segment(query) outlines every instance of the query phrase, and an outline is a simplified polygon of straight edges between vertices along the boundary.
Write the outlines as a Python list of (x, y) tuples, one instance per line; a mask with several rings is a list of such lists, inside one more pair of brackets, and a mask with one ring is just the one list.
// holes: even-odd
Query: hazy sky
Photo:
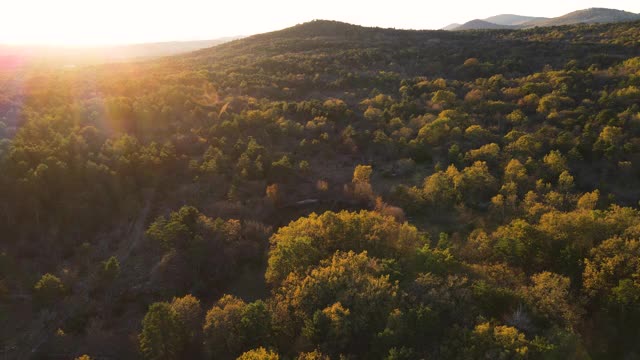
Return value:
[(614, 8), (640, 13), (640, 0), (562, 0), (508, 1), (486, 0), (480, 1), (434, 0), (324, 0), (320, 1), (288, 0), (42, 0), (0, 0), (0, 43), (73, 45), (114, 44), (182, 40), (210, 39), (224, 36), (247, 35), (279, 29), (315, 19), (338, 20), (361, 25), (417, 29), (431, 29), (440, 28), (454, 22), (464, 22), (477, 18), (483, 18), (503, 13), (549, 17), (562, 15), (575, 10), (596, 7)]

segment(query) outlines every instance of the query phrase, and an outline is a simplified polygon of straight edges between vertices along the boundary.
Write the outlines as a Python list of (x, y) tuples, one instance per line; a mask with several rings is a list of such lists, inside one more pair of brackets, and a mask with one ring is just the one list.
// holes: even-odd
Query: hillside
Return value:
[(483, 20), (475, 19), (457, 27), (451, 25), (443, 29), (455, 31), (466, 30), (501, 29), (524, 29), (536, 27), (547, 27), (578, 24), (611, 23), (628, 22), (640, 20), (640, 14), (636, 14), (624, 11), (614, 9), (596, 8), (577, 11), (555, 18), (531, 17), (507, 14), (494, 16)]
[(477, 19), (468, 22), (454, 29), (455, 31), (470, 30), (476, 30), (497, 29), (514, 29), (517, 27), (506, 25), (501, 25), (482, 20)]
[[(534, 41), (548, 33), (543, 30), (537, 35), (534, 30), (490, 32), (486, 34), (471, 32), (457, 33), (441, 31), (414, 31), (363, 27), (334, 21), (314, 21), (280, 31), (258, 35), (166, 60), (165, 65), (188, 67), (206, 67), (220, 71), (233, 71), (238, 78), (249, 78), (254, 73), (272, 72), (294, 74), (318, 73), (319, 81), (331, 83), (348, 72), (362, 80), (365, 85), (369, 79), (379, 77), (380, 72), (392, 72), (401, 77), (411, 77), (429, 74), (454, 79), (466, 76), (460, 69), (465, 60), (482, 54), (483, 61), (490, 64), (494, 73), (525, 74), (542, 70), (545, 65), (561, 67), (571, 58), (585, 64), (596, 61), (608, 64), (639, 53), (632, 44), (635, 39), (632, 33), (627, 46), (613, 45), (626, 28), (611, 32), (611, 27), (604, 26), (587, 29), (567, 29), (565, 38), (556, 43), (544, 42), (539, 44)], [(299, 80), (292, 79), (282, 86), (289, 87), (295, 84), (306, 84), (287, 95), (303, 98), (314, 88), (309, 79)], [(485, 66), (478, 66), (478, 72), (490, 75)]]
[(637, 359), (640, 228), (640, 22), (458, 32), (394, 30), (319, 20), (171, 57), (66, 68), (31, 66), (0, 71), (0, 350), (8, 359), (408, 359)]
[(461, 26), (462, 24), (457, 23), (453, 23), (451, 24), (446, 26), (441, 29), (442, 30), (447, 30), (445, 31), (453, 30)]
[(523, 24), (524, 27), (543, 26), (556, 26), (569, 25), (583, 23), (587, 24), (598, 23), (610, 23), (636, 21), (640, 19), (640, 14), (636, 14), (620, 10), (600, 8), (593, 8), (589, 9), (577, 11), (556, 18), (548, 19), (536, 20)]
[(527, 23), (540, 21), (547, 20), (547, 18), (537, 17), (524, 16), (511, 14), (502, 14), (483, 19), (483, 20), (490, 23), (501, 25), (513, 26), (516, 25), (522, 25)]

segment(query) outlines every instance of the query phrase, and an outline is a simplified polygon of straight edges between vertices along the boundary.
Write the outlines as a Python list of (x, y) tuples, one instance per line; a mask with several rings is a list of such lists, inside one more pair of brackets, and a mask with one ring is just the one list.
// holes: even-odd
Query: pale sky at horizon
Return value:
[(84, 45), (124, 44), (150, 42), (212, 39), (227, 36), (248, 35), (281, 29), (315, 19), (337, 20), (360, 25), (414, 29), (439, 29), (451, 23), (461, 23), (471, 20), (506, 13), (521, 15), (555, 17), (572, 11), (595, 7), (612, 8), (640, 13), (640, 0), (580, 0), (499, 1), (495, 0), (475, 1), (446, 0), (442, 1), (399, 0), (391, 1), (330, 0), (307, 2), (300, 0), (238, 0), (225, 2), (201, 0), (1, 0), (0, 24), (0, 44)]

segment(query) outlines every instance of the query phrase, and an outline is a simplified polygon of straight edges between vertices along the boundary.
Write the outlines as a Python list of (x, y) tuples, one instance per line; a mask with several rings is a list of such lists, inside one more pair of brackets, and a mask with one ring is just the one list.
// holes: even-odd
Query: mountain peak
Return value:
[(560, 26), (585, 23), (589, 24), (596, 23), (610, 23), (632, 21), (640, 20), (640, 14), (633, 13), (621, 10), (602, 8), (590, 8), (572, 12), (559, 17), (553, 18), (532, 17), (510, 14), (503, 14), (480, 20), (480, 19), (473, 20), (457, 27), (450, 26), (445, 29), (450, 30), (494, 29), (516, 29), (538, 27)]
[(355, 30), (363, 28), (360, 26), (338, 21), (318, 19), (296, 25), (292, 27), (279, 31), (279, 33), (294, 33), (307, 36), (313, 35), (318, 36), (332, 36), (352, 32)]
[(502, 14), (493, 16), (482, 20), (499, 25), (506, 25), (511, 26), (520, 25), (524, 24), (528, 22), (540, 20), (545, 20), (548, 18), (540, 17), (536, 17), (526, 16), (511, 14)]
[(540, 21), (535, 21), (525, 24), (526, 27), (543, 26), (556, 26), (569, 25), (583, 23), (591, 24), (592, 23), (603, 23), (622, 22), (640, 20), (640, 15), (633, 13), (621, 10), (602, 8), (591, 8), (587, 9), (575, 11), (559, 17)]

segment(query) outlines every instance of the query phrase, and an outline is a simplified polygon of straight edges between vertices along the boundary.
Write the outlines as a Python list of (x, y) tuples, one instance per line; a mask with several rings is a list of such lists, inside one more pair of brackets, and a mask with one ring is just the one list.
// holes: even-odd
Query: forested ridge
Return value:
[(367, 28), (331, 21), (314, 21), (276, 32), (254, 36), (192, 53), (149, 61), (66, 68), (39, 66), (0, 71), (0, 353), (7, 358), (68, 359), (632, 359), (640, 357), (640, 118), (640, 22), (527, 29), (454, 32)]

